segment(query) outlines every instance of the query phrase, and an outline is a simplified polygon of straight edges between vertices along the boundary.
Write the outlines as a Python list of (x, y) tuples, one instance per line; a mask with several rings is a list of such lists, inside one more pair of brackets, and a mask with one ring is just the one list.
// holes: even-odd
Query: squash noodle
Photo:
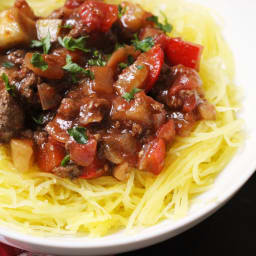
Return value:
[[(19, 173), (13, 166), (6, 146), (0, 146), (0, 223), (14, 227), (28, 233), (55, 235), (71, 234), (76, 235), (86, 234), (97, 237), (109, 234), (124, 228), (129, 229), (141, 226), (151, 226), (166, 218), (180, 218), (185, 216), (194, 197), (210, 188), (217, 174), (222, 171), (232, 158), (243, 140), (243, 121), (236, 118), (236, 112), (239, 108), (238, 88), (234, 84), (234, 61), (230, 50), (221, 35), (221, 27), (217, 25), (211, 12), (204, 7), (178, 0), (137, 0), (143, 7), (161, 17), (161, 10), (165, 13), (174, 28), (170, 36), (179, 36), (186, 40), (204, 45), (200, 71), (206, 98), (217, 107), (217, 121), (200, 121), (189, 137), (177, 137), (173, 145), (169, 149), (164, 170), (158, 177), (149, 173), (133, 170), (128, 182), (120, 182), (112, 177), (102, 177), (92, 180), (86, 180), (80, 179), (71, 181), (57, 177), (52, 174), (40, 172), (35, 165), (28, 173)], [(59, 7), (63, 4), (64, 0), (28, 0), (37, 15), (46, 16), (54, 9)], [(0, 1), (0, 11), (12, 5), (14, 1)]]

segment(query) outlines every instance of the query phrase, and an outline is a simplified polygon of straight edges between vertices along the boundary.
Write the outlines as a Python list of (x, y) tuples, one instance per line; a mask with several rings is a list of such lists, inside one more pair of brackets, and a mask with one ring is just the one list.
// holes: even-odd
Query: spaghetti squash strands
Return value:
[[(146, 226), (153, 225), (166, 218), (179, 218), (185, 216), (195, 196), (211, 188), (215, 177), (228, 164), (243, 140), (243, 121), (236, 119), (236, 113), (239, 109), (238, 89), (234, 84), (234, 63), (232, 55), (221, 35), (221, 30), (214, 20), (213, 15), (206, 8), (176, 0), (137, 0), (143, 7), (157, 15), (162, 19), (161, 10), (165, 13), (174, 28), (170, 36), (180, 36), (185, 40), (204, 45), (200, 71), (206, 98), (217, 107), (217, 121), (200, 121), (189, 137), (177, 137), (174, 143), (168, 150), (164, 170), (157, 177), (150, 173), (133, 170), (127, 182), (120, 182), (112, 177), (102, 177), (92, 180), (86, 180), (80, 179), (71, 181), (57, 177), (50, 173), (41, 173), (35, 165), (28, 173), (20, 173), (13, 167), (9, 155), (9, 148), (0, 146), (0, 224), (17, 228), (23, 232), (33, 232), (39, 235), (45, 234), (58, 235), (74, 234), (79, 235), (88, 234), (92, 236), (102, 236), (124, 228), (130, 229), (135, 226)], [(37, 15), (46, 16), (54, 9), (59, 7), (65, 2), (62, 0), (28, 0)], [(1, 1), (0, 10), (10, 7), (14, 1)], [(119, 1), (107, 1), (117, 3)]]

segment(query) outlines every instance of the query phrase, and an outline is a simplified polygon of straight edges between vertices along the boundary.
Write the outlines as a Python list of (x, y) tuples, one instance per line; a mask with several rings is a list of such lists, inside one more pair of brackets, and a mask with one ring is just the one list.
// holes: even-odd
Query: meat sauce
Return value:
[(35, 17), (25, 0), (17, 0), (13, 8), (17, 11), (30, 13), (31, 23), (37, 29), (37, 36), (30, 36), (30, 43), (20, 42), (11, 48), (2, 45), (0, 60), (0, 73), (2, 77), (0, 92), (0, 142), (7, 143), (14, 139), (32, 142), (36, 162), (42, 171), (52, 172), (61, 177), (90, 179), (106, 175), (113, 175), (119, 180), (127, 179), (131, 167), (158, 174), (163, 170), (167, 146), (171, 146), (175, 136), (188, 136), (198, 120), (215, 120), (215, 108), (205, 99), (201, 80), (198, 73), (202, 46), (184, 41), (180, 38), (169, 38), (166, 33), (171, 31), (171, 26), (165, 19), (165, 24), (159, 23), (157, 17), (143, 9), (140, 5), (124, 1), (119, 5), (112, 5), (96, 0), (67, 0), (65, 5), (46, 18)]

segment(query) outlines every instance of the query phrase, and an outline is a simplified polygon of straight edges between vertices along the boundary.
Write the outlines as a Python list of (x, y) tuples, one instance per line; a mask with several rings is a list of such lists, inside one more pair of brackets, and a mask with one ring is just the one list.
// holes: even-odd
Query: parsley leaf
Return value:
[(88, 138), (85, 132), (86, 132), (86, 128), (77, 126), (67, 130), (68, 133), (77, 143), (82, 144), (86, 144), (88, 142)]
[(2, 66), (9, 69), (15, 66), (15, 64), (11, 62), (7, 61), (3, 63), (2, 62)]
[(75, 39), (71, 37), (66, 36), (62, 39), (61, 37), (58, 37), (58, 41), (60, 44), (60, 45), (69, 50), (74, 51), (77, 49), (78, 50), (80, 50), (86, 53), (90, 52), (90, 50), (85, 48), (85, 41), (87, 37), (84, 36), (77, 39)]
[(93, 58), (89, 59), (88, 61), (88, 65), (93, 66), (104, 66), (106, 65), (106, 61), (103, 58), (102, 54), (97, 50), (96, 49), (93, 53)]
[(122, 7), (119, 3), (118, 8), (118, 17), (120, 18), (125, 14), (127, 7)]
[[(65, 70), (73, 74), (73, 75), (79, 73), (83, 73), (84, 74), (92, 80), (94, 79), (94, 75), (92, 71), (90, 70), (86, 70), (81, 67), (77, 64), (73, 62), (72, 61), (72, 57), (69, 55), (67, 55), (66, 60), (66, 65), (62, 67)], [(73, 81), (75, 81), (75, 77), (73, 76)]]
[(142, 65), (137, 65), (137, 67), (136, 65), (137, 69), (142, 70), (144, 66)]
[(147, 18), (148, 21), (153, 21), (151, 22), (155, 23), (156, 27), (163, 31), (167, 33), (167, 32), (171, 32), (172, 30), (172, 26), (168, 21), (167, 17), (166, 16), (162, 11), (161, 13), (164, 17), (164, 24), (160, 23), (158, 17), (153, 15), (152, 16)]
[(132, 55), (128, 55), (127, 60), (128, 63), (124, 63), (124, 62), (119, 63), (119, 68), (122, 70), (128, 67), (128, 66), (133, 64), (135, 60), (133, 56)]
[(135, 34), (134, 39), (133, 41), (132, 39), (132, 43), (136, 49), (142, 51), (142, 52), (146, 52), (150, 50), (154, 45), (154, 41), (152, 37), (147, 37), (144, 39), (140, 41), (138, 38), (137, 34)]
[(69, 24), (65, 24), (67, 25), (62, 25), (61, 28), (70, 29), (74, 28), (73, 27), (73, 25)]
[(44, 115), (42, 114), (40, 115), (36, 117), (37, 116), (32, 116), (33, 121), (37, 124), (39, 125), (43, 125), (44, 123)]
[(70, 155), (66, 155), (61, 162), (61, 166), (65, 167), (69, 162), (70, 160)]
[(1, 77), (4, 82), (5, 86), (5, 87), (7, 91), (10, 95), (15, 96), (15, 91), (14, 93), (15, 87), (11, 85), (10, 86), (8, 75), (7, 77), (6, 73), (2, 73), (2, 77)]
[(128, 67), (128, 64), (123, 62), (122, 62), (120, 63), (119, 64), (119, 68), (122, 70)]
[(49, 51), (51, 47), (51, 39), (50, 34), (48, 31), (48, 35), (44, 38), (39, 41), (37, 40), (32, 40), (31, 47), (34, 48), (43, 47), (43, 50), (44, 54), (48, 54)]
[(135, 94), (141, 91), (141, 89), (135, 88), (133, 88), (130, 93), (124, 93), (122, 96), (124, 99), (128, 101), (128, 102), (134, 98)]
[(35, 67), (39, 68), (43, 71), (46, 71), (48, 69), (48, 65), (44, 60), (41, 54), (37, 53), (34, 53), (32, 56), (31, 60), (31, 64)]

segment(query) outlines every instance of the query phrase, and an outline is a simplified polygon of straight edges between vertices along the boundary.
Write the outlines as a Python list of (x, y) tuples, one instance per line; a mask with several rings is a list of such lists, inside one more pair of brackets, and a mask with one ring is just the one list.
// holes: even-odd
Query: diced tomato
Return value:
[(104, 175), (105, 172), (104, 167), (104, 163), (99, 160), (96, 157), (93, 162), (87, 167), (84, 168), (84, 171), (80, 177), (80, 178), (87, 179), (91, 179), (99, 177), (103, 175)]
[(64, 72), (61, 65), (60, 64), (57, 56), (52, 55), (48, 55), (44, 54), (42, 56), (44, 60), (47, 64), (48, 66), (47, 70), (43, 71), (43, 70), (39, 68), (34, 66), (31, 62), (33, 54), (34, 53), (27, 53), (25, 57), (25, 64), (27, 68), (31, 70), (36, 74), (42, 77), (50, 79), (60, 79), (64, 76)]
[(40, 169), (46, 172), (51, 172), (52, 170), (53, 169), (61, 164), (61, 162), (65, 156), (65, 150), (64, 145), (62, 145), (51, 137), (49, 137), (48, 142), (43, 145), (41, 145), (37, 151), (37, 162)]
[(175, 75), (175, 79), (170, 89), (169, 90), (169, 95), (171, 96), (175, 95), (181, 90), (200, 90), (202, 83), (202, 82), (199, 75), (195, 70), (191, 68), (185, 67), (182, 65), (178, 65), (174, 67), (173, 68), (173, 72)]
[(156, 134), (158, 138), (163, 139), (167, 142), (165, 143), (170, 143), (173, 139), (175, 136), (175, 124), (173, 120), (169, 120), (168, 122), (164, 124), (158, 129), (157, 134)]
[(158, 78), (160, 74), (161, 69), (164, 61), (164, 53), (160, 46), (161, 45), (157, 45), (147, 52), (142, 54), (138, 57), (138, 61), (143, 63), (148, 66), (150, 71), (147, 79), (146, 84), (145, 91), (147, 92), (151, 89)]
[(110, 29), (112, 25), (118, 18), (118, 9), (117, 5), (112, 5), (104, 3), (104, 2), (89, 0), (90, 1), (86, 1), (80, 6), (79, 11), (80, 16), (81, 20), (83, 23), (87, 28), (87, 32), (89, 33), (93, 31), (106, 32)]
[(155, 174), (159, 174), (162, 170), (164, 166), (164, 162), (166, 150), (166, 148), (164, 140), (160, 138), (156, 138), (146, 145), (142, 156), (139, 162), (139, 169), (144, 170), (146, 170)]
[(203, 46), (194, 43), (183, 41), (182, 39), (178, 38), (170, 38), (166, 47), (166, 51), (167, 57), (171, 65), (176, 65), (181, 64), (187, 67), (189, 67), (194, 69), (199, 70), (201, 54), (202, 54)]
[(70, 9), (74, 9), (78, 7), (82, 4), (83, 1), (84, 3), (84, 0), (67, 0), (65, 4), (65, 8), (66, 7)]
[(95, 139), (91, 139), (85, 144), (79, 144), (76, 142), (75, 141), (71, 143), (68, 147), (70, 152), (70, 159), (80, 166), (84, 166), (85, 167), (91, 165), (95, 157), (97, 148), (97, 142)]

